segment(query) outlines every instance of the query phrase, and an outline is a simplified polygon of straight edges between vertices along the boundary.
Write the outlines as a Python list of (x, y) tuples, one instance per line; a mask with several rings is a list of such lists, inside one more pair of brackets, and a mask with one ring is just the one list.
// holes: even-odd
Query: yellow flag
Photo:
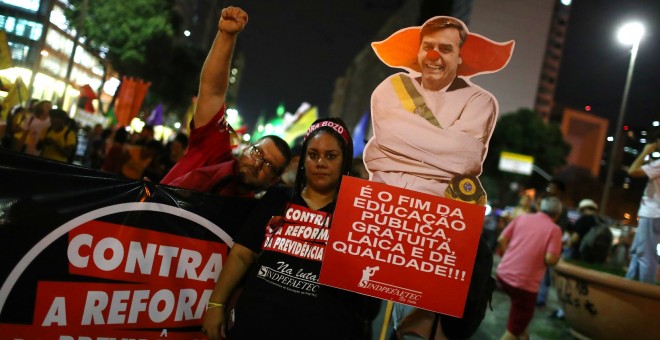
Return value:
[(6, 33), (3, 29), (0, 33), (0, 69), (4, 69), (13, 67), (11, 57), (11, 53), (9, 49), (7, 37)]
[(296, 138), (300, 136), (305, 134), (307, 130), (314, 121), (318, 118), (318, 114), (317, 107), (313, 107), (308, 110), (300, 115), (298, 119), (286, 130), (284, 138), (287, 143), (292, 144)]
[(27, 99), (28, 91), (21, 77), (17, 77), (16, 80), (10, 89), (6, 98), (3, 100), (2, 105), (3, 109), (0, 113), (0, 117), (4, 119), (6, 118), (8, 112), (16, 105), (24, 103)]

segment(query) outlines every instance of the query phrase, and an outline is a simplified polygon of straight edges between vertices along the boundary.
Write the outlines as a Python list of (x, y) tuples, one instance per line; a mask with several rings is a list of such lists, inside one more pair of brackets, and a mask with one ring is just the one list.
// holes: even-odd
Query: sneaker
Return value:
[(561, 308), (554, 311), (550, 314), (550, 317), (556, 319), (560, 320), (564, 320), (564, 312)]

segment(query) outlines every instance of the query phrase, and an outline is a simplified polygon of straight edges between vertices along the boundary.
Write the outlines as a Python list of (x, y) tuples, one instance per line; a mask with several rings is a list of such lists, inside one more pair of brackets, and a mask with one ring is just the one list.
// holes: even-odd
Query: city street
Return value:
[[(569, 327), (565, 320), (560, 320), (550, 317), (551, 313), (559, 307), (555, 289), (554, 288), (550, 292), (546, 308), (537, 308), (529, 328), (529, 333), (530, 339), (574, 339), (570, 332)], [(510, 301), (507, 295), (502, 291), (496, 290), (493, 296), (492, 306), (493, 310), (487, 312), (486, 316), (477, 332), (472, 338), (478, 340), (489, 340), (500, 339), (505, 330), (510, 306)]]
[[(547, 304), (544, 308), (537, 308), (529, 328), (529, 333), (530, 339), (576, 339), (571, 333), (568, 325), (565, 320), (560, 320), (550, 316), (559, 306), (555, 289), (552, 287), (549, 294)], [(476, 340), (494, 340), (499, 339), (505, 333), (510, 305), (510, 301), (507, 295), (502, 291), (496, 289), (493, 295), (492, 304), (492, 311), (488, 309), (484, 319), (478, 331), (470, 338)], [(380, 332), (380, 328), (385, 307), (385, 303), (383, 303), (380, 315), (374, 320), (373, 334), (372, 339), (379, 339)], [(494, 257), (493, 276), (495, 276), (495, 270), (500, 259), (497, 255)]]

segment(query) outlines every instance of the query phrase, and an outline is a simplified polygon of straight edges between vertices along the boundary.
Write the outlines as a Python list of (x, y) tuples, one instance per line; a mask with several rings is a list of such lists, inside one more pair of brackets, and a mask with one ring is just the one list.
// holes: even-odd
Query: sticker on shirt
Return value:
[(292, 204), (287, 208), (284, 216), (274, 216), (269, 223), (266, 229), (266, 237), (263, 246), (263, 251), (272, 251), (296, 257), (320, 262), (323, 258), (324, 249), (327, 243), (329, 230), (329, 214), (321, 211), (315, 211), (302, 206)]
[(318, 269), (312, 270), (307, 270), (304, 268), (295, 267), (284, 261), (279, 261), (272, 267), (263, 264), (258, 270), (257, 277), (261, 278), (270, 283), (283, 289), (293, 292), (316, 297), (319, 286), (318, 281), (319, 274)]
[(257, 274), (258, 277), (274, 285), (292, 292), (312, 296), (316, 296), (319, 287), (318, 280), (320, 267), (317, 263), (323, 259), (324, 252), (328, 237), (330, 215), (320, 211), (316, 211), (297, 205), (290, 204), (287, 208), (284, 216), (274, 216), (267, 227), (263, 250), (288, 255), (302, 260), (295, 260), (289, 263), (289, 257), (280, 258), (260, 267)]

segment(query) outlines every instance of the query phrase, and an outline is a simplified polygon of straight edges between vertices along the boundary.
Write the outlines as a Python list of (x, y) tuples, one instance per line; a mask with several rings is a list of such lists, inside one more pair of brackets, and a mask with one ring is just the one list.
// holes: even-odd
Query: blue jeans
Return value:
[(636, 280), (647, 283), (655, 284), (656, 280), (658, 265), (658, 259), (657, 246), (660, 241), (660, 218), (649, 218), (639, 217), (639, 225), (632, 244), (631, 251), (632, 256), (626, 276), (626, 278)]
[(542, 279), (539, 286), (537, 294), (537, 302), (536, 302), (538, 306), (546, 304), (547, 298), (550, 290), (551, 282), (551, 267), (548, 266)]

